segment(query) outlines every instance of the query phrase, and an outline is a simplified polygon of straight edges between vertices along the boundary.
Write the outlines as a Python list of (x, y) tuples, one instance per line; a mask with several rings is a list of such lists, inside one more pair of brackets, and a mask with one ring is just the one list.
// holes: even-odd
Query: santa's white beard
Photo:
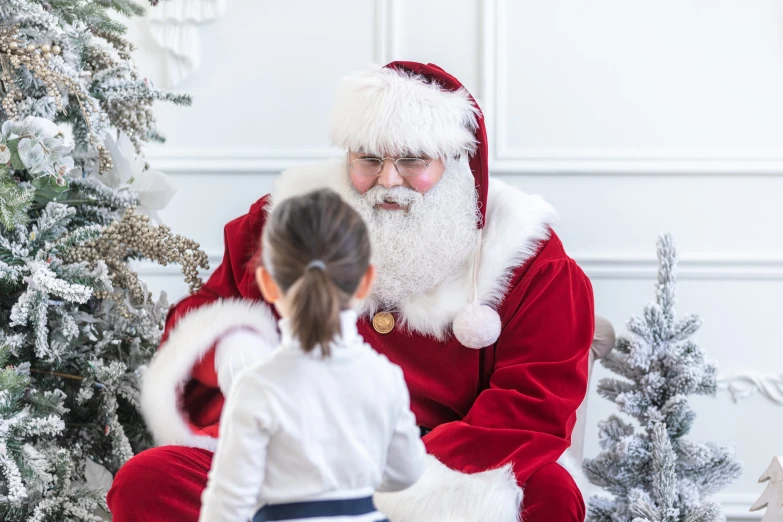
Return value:
[[(422, 294), (436, 287), (469, 261), (477, 246), (478, 232), (476, 225), (479, 214), (474, 180), (467, 159), (447, 159), (444, 173), (440, 181), (424, 195), (406, 188), (398, 187), (388, 189), (377, 185), (361, 196), (355, 189), (351, 189), (347, 199), (363, 218), (369, 228), (372, 246), (372, 261), (378, 271), (371, 296), (366, 303), (370, 309), (398, 307), (412, 296)], [(378, 209), (376, 205), (384, 202), (394, 202), (408, 207), (408, 211)]]

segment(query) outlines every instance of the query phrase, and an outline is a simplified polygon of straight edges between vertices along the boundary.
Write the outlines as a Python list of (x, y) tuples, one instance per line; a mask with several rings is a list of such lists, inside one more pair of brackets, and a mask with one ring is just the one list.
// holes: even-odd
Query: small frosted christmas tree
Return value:
[(760, 483), (769, 481), (765, 490), (761, 496), (751, 508), (750, 511), (756, 511), (766, 507), (766, 511), (761, 522), (783, 522), (783, 466), (782, 457), (774, 457), (771, 463), (759, 479)]
[(676, 251), (673, 238), (666, 234), (658, 243), (659, 268), (656, 299), (645, 308), (643, 317), (633, 317), (627, 325), (631, 335), (619, 338), (616, 347), (601, 363), (623, 379), (607, 378), (599, 382), (598, 393), (615, 403), (621, 412), (634, 418), (641, 429), (615, 415), (599, 424), (599, 441), (603, 451), (594, 459), (585, 459), (584, 470), (591, 482), (612, 494), (614, 498), (594, 497), (589, 500), (587, 520), (591, 522), (712, 522), (724, 519), (720, 505), (706, 498), (739, 476), (742, 468), (730, 449), (712, 442), (698, 443), (685, 439), (695, 421), (695, 413), (688, 404), (688, 396), (693, 394), (714, 395), (716, 391), (716, 365), (705, 360), (705, 352), (690, 338), (701, 325), (700, 318), (691, 315), (678, 322), (675, 318), (676, 290)]

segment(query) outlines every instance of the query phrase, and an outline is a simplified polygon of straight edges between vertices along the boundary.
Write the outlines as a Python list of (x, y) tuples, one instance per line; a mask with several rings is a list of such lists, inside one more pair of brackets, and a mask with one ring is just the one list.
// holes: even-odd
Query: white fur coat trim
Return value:
[[(512, 271), (534, 255), (541, 244), (549, 238), (550, 228), (557, 220), (557, 215), (553, 208), (539, 196), (529, 195), (495, 178), (490, 178), (485, 223), (482, 234), (481, 253), (478, 275), (478, 296), (481, 303), (496, 307), (506, 295)], [(472, 260), (432, 291), (419, 295), (400, 305), (401, 324), (412, 331), (442, 339), (450, 336), (453, 319), (471, 302), (472, 294)], [(346, 158), (337, 158), (315, 164), (286, 170), (281, 176), (272, 197), (273, 203), (320, 188), (330, 188), (345, 195), (350, 189)]]
[[(518, 522), (523, 503), (523, 489), (518, 485), (510, 464), (501, 468), (473, 474), (466, 474), (450, 469), (431, 455), (427, 455), (427, 462), (423, 476), (410, 488), (394, 493), (376, 493), (374, 499), (378, 509), (395, 522)], [(579, 465), (567, 452), (556, 462), (571, 474), (580, 490), (584, 492), (589, 484)]]
[(247, 326), (257, 331), (270, 343), (270, 350), (278, 345), (277, 323), (268, 305), (259, 302), (232, 299), (217, 301), (211, 304), (202, 306), (186, 314), (175, 326), (164, 345), (160, 348), (142, 377), (141, 394), (142, 411), (147, 425), (159, 445), (179, 445), (202, 448), (215, 451), (217, 439), (193, 433), (184, 417), (180, 407), (182, 389), (189, 380), (193, 366), (204, 357), (219, 338), (232, 327)]
[(518, 522), (523, 495), (522, 489), (517, 483), (510, 465), (497, 469), (474, 474), (466, 474), (451, 469), (428, 454), (426, 470), (420, 480), (408, 489), (394, 493), (376, 493), (375, 500), (378, 509), (394, 522)]
[(478, 110), (470, 100), (468, 92), (463, 88), (456, 91), (448, 91), (425, 80), (420, 76), (387, 68), (375, 67), (370, 70), (345, 77), (340, 83), (330, 119), (330, 135), (333, 145), (348, 150), (396, 155), (406, 153), (423, 153), (433, 157), (443, 157), (457, 155), (475, 150), (476, 142), (474, 131), (477, 126), (477, 116)]

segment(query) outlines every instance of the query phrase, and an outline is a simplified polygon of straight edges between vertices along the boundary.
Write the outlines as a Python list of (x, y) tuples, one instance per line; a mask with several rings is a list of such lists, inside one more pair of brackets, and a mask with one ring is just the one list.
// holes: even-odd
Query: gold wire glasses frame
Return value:
[(365, 177), (372, 177), (377, 176), (382, 172), (384, 160), (392, 160), (399, 174), (404, 177), (413, 177), (422, 175), (434, 160), (426, 161), (420, 158), (395, 158), (388, 157), (384, 158), (358, 158), (349, 164), (350, 168), (359, 175)]

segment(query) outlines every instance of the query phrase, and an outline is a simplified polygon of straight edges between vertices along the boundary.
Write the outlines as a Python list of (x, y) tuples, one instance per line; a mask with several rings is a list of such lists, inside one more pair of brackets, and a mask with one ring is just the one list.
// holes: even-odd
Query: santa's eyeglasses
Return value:
[(421, 158), (410, 158), (406, 157), (398, 158), (385, 157), (387, 158), (368, 157), (366, 158), (358, 158), (349, 164), (350, 168), (358, 175), (364, 177), (374, 177), (379, 175), (383, 168), (384, 161), (391, 160), (394, 164), (399, 174), (403, 177), (414, 177), (422, 175), (434, 160), (425, 160)]

